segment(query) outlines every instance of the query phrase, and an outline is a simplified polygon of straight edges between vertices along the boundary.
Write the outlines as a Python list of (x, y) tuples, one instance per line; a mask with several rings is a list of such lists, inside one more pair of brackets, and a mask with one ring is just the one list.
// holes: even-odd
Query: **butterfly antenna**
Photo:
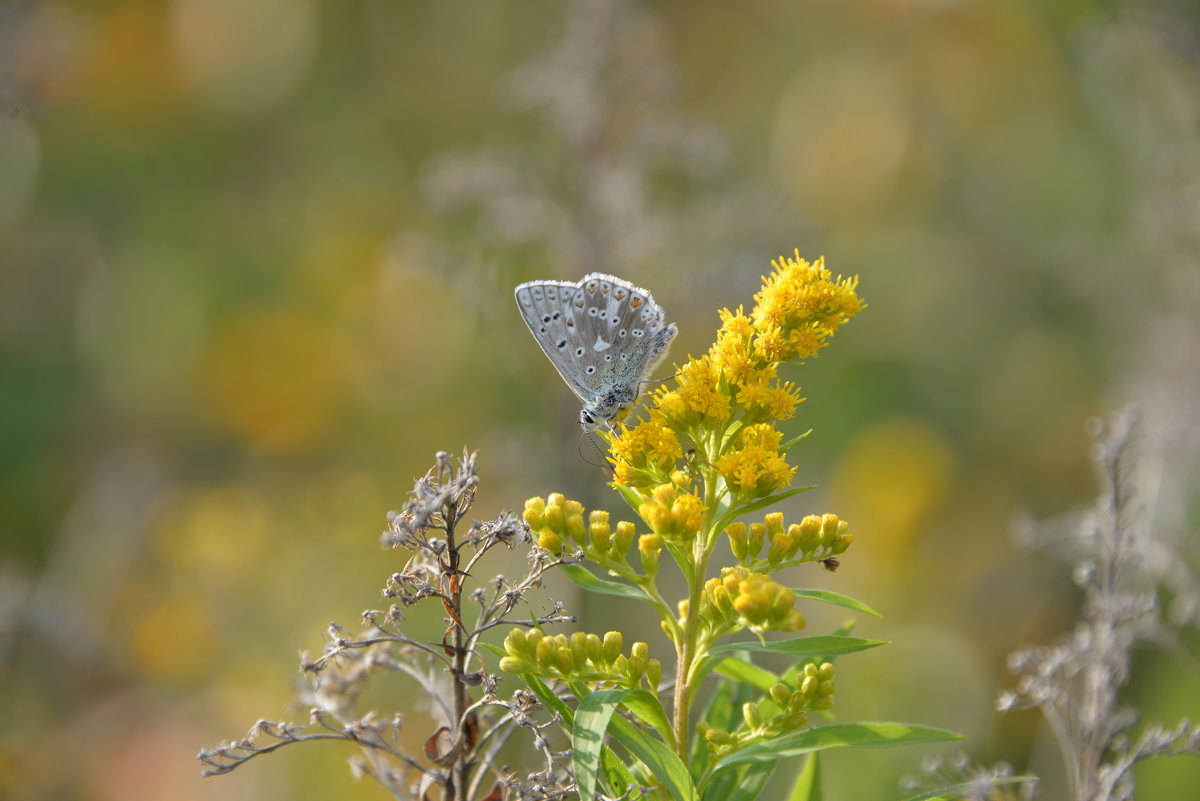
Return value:
[[(601, 468), (611, 479), (612, 473), (611, 467), (607, 463), (606, 457), (604, 452), (596, 441), (592, 431), (588, 430), (584, 430), (581, 434), (581, 439), (579, 445), (579, 454), (582, 460), (587, 464)], [(592, 462), (585, 453), (582, 447), (582, 439), (588, 440), (600, 459), (600, 462)]]

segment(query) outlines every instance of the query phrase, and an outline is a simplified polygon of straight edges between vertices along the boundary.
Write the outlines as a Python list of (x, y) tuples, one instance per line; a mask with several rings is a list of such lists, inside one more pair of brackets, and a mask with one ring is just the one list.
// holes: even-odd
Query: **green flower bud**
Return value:
[(628, 663), (628, 677), (635, 681), (644, 675), (648, 659), (648, 647), (646, 643), (642, 642), (635, 642), (632, 647)]
[(574, 632), (571, 636), (570, 643), (574, 664), (578, 666), (582, 669), (586, 663), (588, 656), (588, 651), (587, 634), (583, 632)]
[(732, 736), (726, 731), (716, 728), (710, 728), (702, 735), (707, 742), (716, 745), (723, 745), (731, 743), (733, 740)]
[(785, 533), (780, 532), (772, 535), (771, 542), (768, 552), (768, 560), (772, 562), (779, 562), (786, 558), (788, 551), (791, 547), (792, 543)]
[(789, 700), (793, 692), (783, 683), (777, 683), (771, 687), (770, 694), (775, 703), (782, 708), (787, 708)]
[(513, 655), (522, 655), (529, 652), (527, 637), (524, 631), (518, 628), (514, 628), (509, 632), (504, 641), (504, 648), (507, 653)]
[(765, 524), (759, 523), (753, 523), (749, 525), (748, 546), (749, 560), (757, 559), (761, 554), (765, 540), (767, 529)]
[(753, 730), (760, 728), (762, 721), (760, 712), (756, 704), (752, 702), (747, 702), (742, 706), (743, 717), (748, 727)]
[(535, 655), (537, 663), (545, 668), (551, 668), (554, 664), (554, 656), (557, 650), (549, 638), (544, 638), (538, 642), (535, 648)]
[(556, 650), (555, 661), (555, 665), (563, 675), (569, 675), (575, 671), (575, 662), (571, 648), (567, 647), (560, 647)]
[(501, 659), (498, 665), (502, 671), (513, 673), (530, 673), (536, 671), (536, 666), (522, 658), (509, 656)]
[(646, 674), (648, 684), (652, 692), (656, 692), (662, 680), (662, 666), (660, 660), (652, 658), (647, 661)]
[(612, 661), (612, 672), (619, 676), (627, 677), (630, 675), (629, 664), (629, 660), (624, 654), (620, 654)]
[(836, 683), (833, 679), (826, 681), (819, 682), (816, 692), (818, 697), (828, 697), (834, 695), (836, 688)]
[(815, 676), (806, 676), (800, 684), (800, 691), (805, 697), (810, 698), (815, 696), (820, 683)]
[(826, 662), (817, 667), (815, 674), (820, 680), (825, 681), (833, 679), (835, 674), (835, 668), (833, 664), (828, 662)]
[(597, 666), (603, 662), (603, 644), (599, 636), (593, 633), (586, 634), (587, 640), (587, 657)]
[(749, 542), (747, 536), (747, 528), (745, 523), (737, 522), (732, 524), (725, 529), (725, 533), (729, 539), (731, 549), (735, 558), (740, 562), (745, 564), (749, 559)]

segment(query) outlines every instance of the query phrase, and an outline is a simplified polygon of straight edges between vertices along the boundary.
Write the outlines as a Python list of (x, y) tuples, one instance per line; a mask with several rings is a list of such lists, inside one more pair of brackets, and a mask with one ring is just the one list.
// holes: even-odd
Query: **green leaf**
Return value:
[(886, 641), (867, 640), (860, 638), (831, 635), (801, 637), (787, 640), (762, 643), (755, 641), (740, 642), (715, 646), (709, 650), (709, 656), (719, 656), (744, 651), (759, 653), (775, 653), (804, 658), (833, 656), (865, 650), (886, 644)]
[(777, 493), (741, 506), (734, 507), (722, 515), (715, 526), (716, 531), (722, 530), (739, 517), (749, 514), (777, 503), (794, 495), (814, 489), (816, 485), (810, 485), (791, 489), (783, 492)]
[(651, 737), (620, 716), (611, 718), (610, 727), (614, 738), (641, 760), (668, 792), (675, 801), (698, 801), (698, 794), (687, 768), (675, 753), (662, 742)]
[(654, 727), (671, 750), (675, 750), (675, 740), (674, 731), (670, 720), (661, 702), (656, 695), (645, 690), (635, 689), (628, 692), (622, 703), (632, 712), (644, 721)]
[(594, 692), (583, 699), (576, 710), (571, 735), (576, 780), (581, 801), (594, 801), (596, 781), (600, 764), (600, 757), (604, 737), (612, 717), (626, 691), (618, 690)]
[(822, 801), (820, 758), (819, 752), (814, 752), (807, 755), (804, 763), (795, 780), (787, 801)]
[[(549, 710), (558, 713), (562, 721), (562, 728), (571, 735), (574, 722), (574, 712), (552, 690), (533, 674), (520, 674), (521, 678), (530, 689)], [(601, 749), (601, 762), (606, 780), (618, 797), (624, 795), (627, 789), (634, 784), (633, 776), (627, 767), (607, 745)]]
[(797, 597), (832, 604), (868, 614), (878, 618), (883, 617), (872, 608), (854, 598), (835, 592), (825, 590), (792, 588)]
[[(963, 797), (972, 790), (977, 790), (981, 787), (978, 782), (966, 782), (955, 785), (936, 789), (906, 798), (904, 801), (952, 801)], [(1037, 776), (1018, 776), (1014, 777), (995, 778), (990, 783), (993, 787), (1005, 785), (1016, 784), (1038, 780)]]
[(877, 748), (960, 739), (962, 735), (942, 730), (896, 723), (835, 723), (781, 735), (749, 746), (726, 755), (714, 768), (714, 773), (741, 765), (775, 761), (785, 758), (838, 747)]
[(793, 446), (813, 433), (813, 429), (808, 429), (808, 430), (788, 440), (781, 445), (779, 449), (781, 453), (785, 453), (790, 450)]
[(643, 589), (630, 584), (601, 579), (582, 566), (574, 564), (560, 565), (560, 570), (573, 583), (585, 590), (596, 593), (628, 598), (641, 601), (654, 601)]
[(738, 659), (725, 658), (719, 661), (715, 669), (720, 674), (734, 680), (748, 684), (764, 691), (768, 691), (781, 680), (774, 673), (752, 664)]

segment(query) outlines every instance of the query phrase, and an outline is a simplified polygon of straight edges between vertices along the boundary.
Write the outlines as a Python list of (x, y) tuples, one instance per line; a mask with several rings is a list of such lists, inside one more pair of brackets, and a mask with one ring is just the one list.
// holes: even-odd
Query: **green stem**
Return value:
[(693, 665), (698, 655), (698, 642), (700, 631), (700, 610), (708, 560), (713, 544), (710, 529), (714, 515), (713, 501), (717, 491), (717, 476), (710, 468), (705, 475), (705, 502), (710, 508), (702, 531), (697, 534), (694, 547), (694, 573), (689, 578), (689, 602), (683, 630), (682, 642), (677, 646), (677, 666), (674, 699), (674, 728), (677, 754), (686, 765), (689, 752), (689, 722), (691, 699), (694, 689), (690, 684)]

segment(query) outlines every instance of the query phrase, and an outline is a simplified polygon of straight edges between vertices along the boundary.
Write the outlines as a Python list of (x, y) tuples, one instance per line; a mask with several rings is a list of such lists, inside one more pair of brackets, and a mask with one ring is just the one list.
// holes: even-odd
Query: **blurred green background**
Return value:
[[(794, 376), (808, 397), (792, 427), (816, 431), (798, 451), (798, 483), (820, 485), (788, 507), (788, 516), (836, 510), (858, 537), (837, 574), (794, 578), (853, 594), (886, 614), (856, 630), (895, 644), (845, 661), (837, 702), (844, 718), (905, 720), (964, 731), (971, 756), (1037, 771), (1062, 792), (1053, 745), (1034, 713), (993, 714), (1007, 652), (1070, 628), (1077, 598), (1064, 563), (1014, 547), (1008, 529), (1016, 512), (1056, 516), (1094, 497), (1084, 421), (1136, 401), (1146, 417), (1146, 453), (1165, 526), (1194, 533), (1199, 448), (1200, 14), (1191, 3), (1070, 0), (931, 0), (404, 3), (381, 0), (113, 0), (103, 3), (7, 0), (0, 14), (0, 796), (27, 799), (383, 799), (381, 789), (350, 780), (339, 748), (295, 747), (221, 778), (200, 780), (196, 750), (242, 733), (259, 717), (305, 719), (288, 707), (298, 648), (316, 649), (329, 619), (353, 626), (401, 558), (378, 547), (377, 535), (437, 450), (481, 449), (480, 519), (552, 490), (618, 510), (576, 426), (577, 404), (530, 338), (511, 300), (516, 282), (606, 270), (650, 288), (680, 329), (675, 359), (707, 347), (721, 306), (747, 305), (771, 259), (794, 249), (860, 281), (870, 308)], [(917, 773), (922, 751), (833, 755), (826, 766), (831, 799), (897, 798), (900, 773)], [(1196, 670), (1148, 653), (1128, 694), (1153, 718), (1200, 717)], [(1195, 759), (1140, 770), (1141, 799), (1180, 799), (1200, 780)], [(549, 590), (603, 631), (613, 611), (559, 583)], [(842, 622), (814, 613), (812, 629)], [(414, 715), (413, 744), (429, 735)]]

